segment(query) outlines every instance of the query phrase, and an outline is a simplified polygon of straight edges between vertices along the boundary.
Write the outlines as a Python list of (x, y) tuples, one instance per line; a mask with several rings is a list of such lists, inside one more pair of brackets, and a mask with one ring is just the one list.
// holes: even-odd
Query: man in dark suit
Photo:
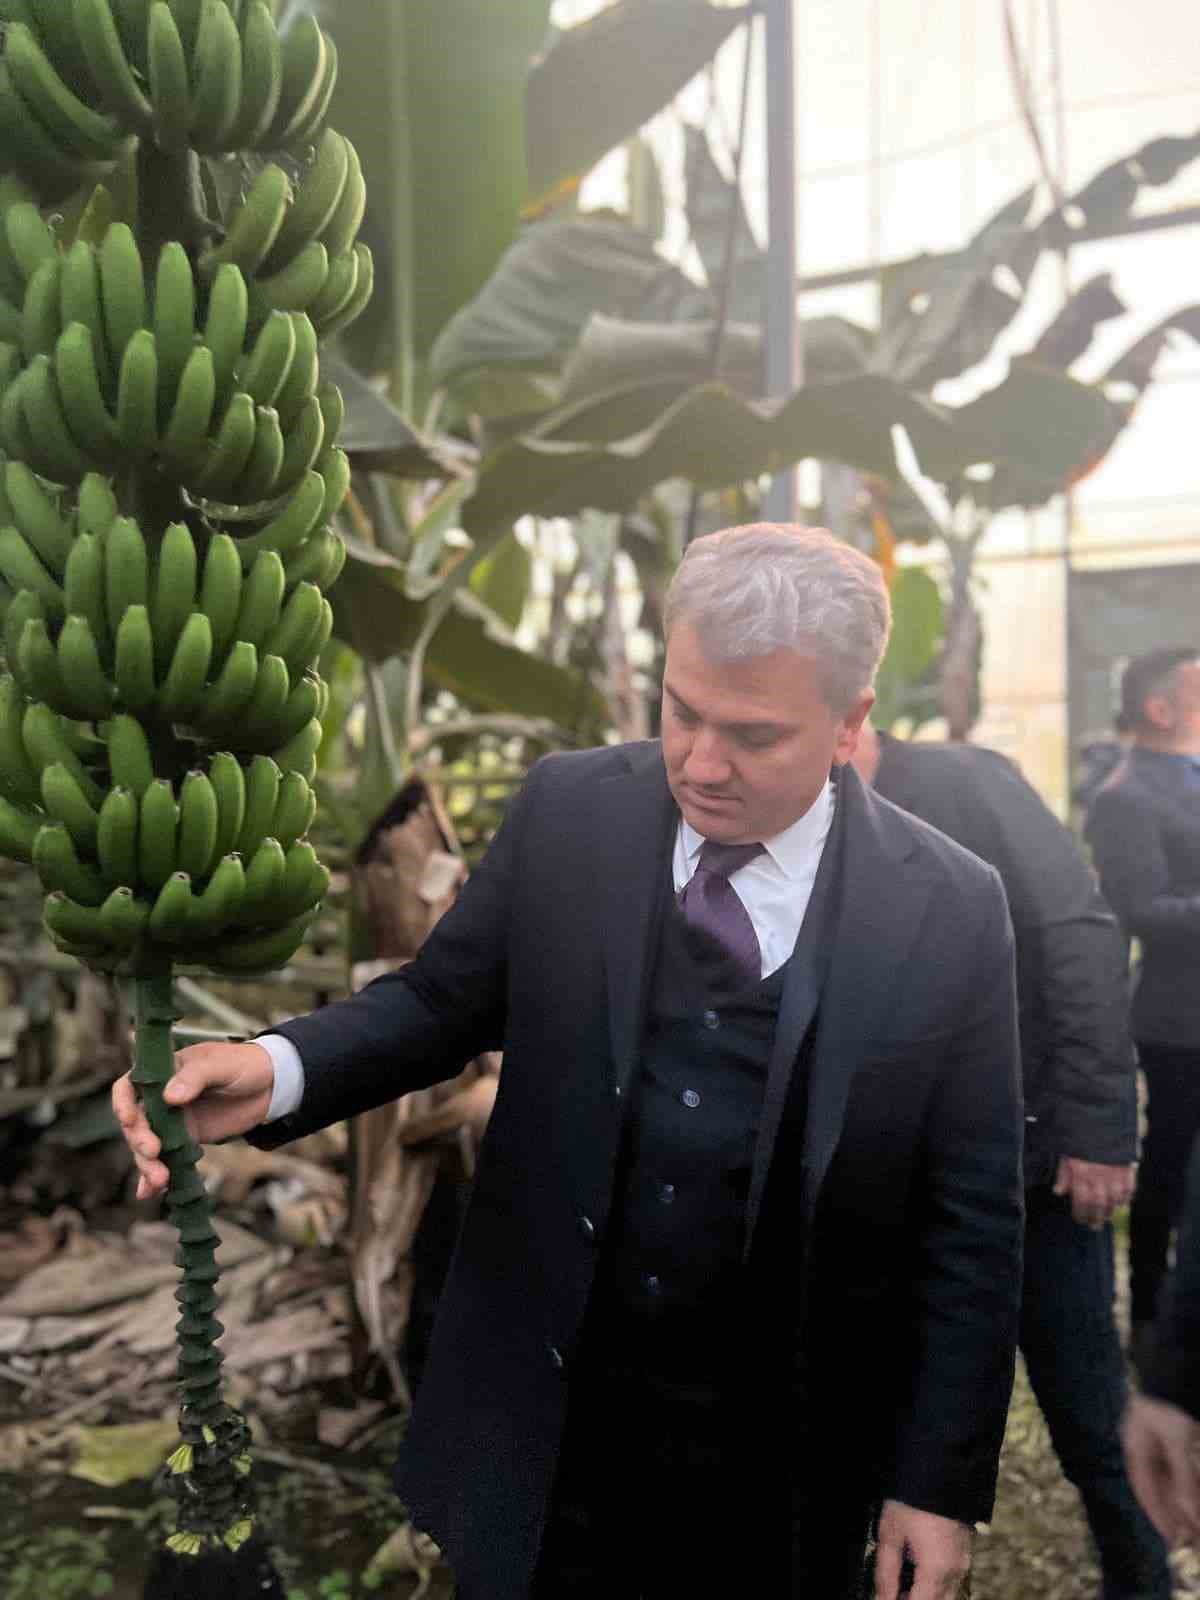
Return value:
[(1103, 891), (1130, 938), (1140, 946), (1140, 964), (1133, 1004), (1133, 1031), (1147, 1088), (1147, 1130), (1130, 1227), (1132, 1350), (1139, 1364), (1153, 1324), (1173, 1227), (1180, 1213), (1188, 1152), (1200, 1125), (1200, 806), (1200, 651), (1184, 648), (1153, 652), (1130, 663), (1122, 679), (1120, 715), (1134, 742), (1126, 758), (1094, 798), (1086, 829)]
[(1066, 1474), (1079, 1489), (1100, 1556), (1106, 1600), (1170, 1600), (1171, 1582), (1166, 1547), (1134, 1499), (1125, 1470), (1118, 1427), (1127, 1394), (1125, 1366), (1113, 1313), (1114, 1267), (1110, 1217), (1133, 1193), (1137, 1147), (1136, 1071), (1127, 1018), (1127, 953), (1121, 933), (1072, 837), (1010, 761), (976, 745), (901, 742), (866, 725), (853, 760), (860, 775), (881, 795), (944, 832), (996, 868), (1005, 887), (1014, 927), (1026, 1124), (1026, 1224), (1020, 1340), (1031, 1382)]
[[(869, 1526), (879, 1512), (874, 1595), (894, 1600), (914, 1567), (913, 1600), (951, 1600), (969, 1563), (970, 1524), (989, 1516), (1014, 1362), (1022, 1233), (1021, 1132), (1011, 928), (998, 875), (942, 836), (869, 794), (849, 765), (887, 635), (888, 597), (876, 566), (824, 532), (764, 526), (716, 534), (691, 546), (670, 591), (662, 741), (547, 758), (534, 768), (484, 860), (410, 967), (257, 1043), (187, 1049), (169, 1093), (201, 1140), (247, 1132), (276, 1144), (453, 1074), (485, 1049), (504, 1048), (504, 1072), (397, 1481), (415, 1520), (445, 1547), (467, 1600), (659, 1600), (744, 1592), (848, 1600), (860, 1592)], [(157, 1145), (124, 1079), (113, 1095), (149, 1195), (166, 1183)]]

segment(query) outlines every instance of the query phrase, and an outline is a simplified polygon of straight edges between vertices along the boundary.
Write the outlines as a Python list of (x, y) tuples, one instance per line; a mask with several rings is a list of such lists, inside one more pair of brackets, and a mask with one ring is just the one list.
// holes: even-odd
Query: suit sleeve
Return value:
[(1018, 995), (1021, 1006), (1035, 1011), (1046, 1030), (1045, 1063), (1037, 1083), (1037, 1114), (1049, 1124), (1044, 1142), (1058, 1154), (1117, 1166), (1137, 1160), (1136, 1068), (1128, 1020), (1128, 958), (1120, 930), (1073, 838), (1016, 769), (997, 761), (993, 781), (979, 786), (973, 808), (979, 826), (986, 826), (991, 837), (983, 854), (1000, 872), (1012, 916), (1018, 951), (1018, 984), (1036, 987), (1036, 995)]
[(1194, 941), (1200, 933), (1200, 895), (1172, 893), (1168, 861), (1161, 834), (1161, 825), (1153, 807), (1119, 783), (1100, 792), (1087, 822), (1087, 833), (1104, 894), (1129, 936), (1162, 942), (1174, 940)]
[(1166, 1289), (1156, 1331), (1155, 1348), (1142, 1376), (1142, 1388), (1153, 1397), (1172, 1403), (1200, 1420), (1200, 1139), (1194, 1144), (1189, 1167), (1185, 1208), (1177, 1243), (1174, 1269)]
[(255, 1132), (251, 1142), (269, 1149), (395, 1099), (407, 1092), (455, 1077), (475, 1056), (501, 1047), (506, 1027), (507, 965), (510, 892), (518, 846), (540, 777), (540, 763), (512, 804), (482, 863), (470, 876), (454, 904), (430, 934), (414, 962), (399, 971), (385, 975), (351, 997), (270, 1029), (295, 1045), (304, 1068), (304, 1094), (298, 1109)]
[(913, 1198), (913, 1239), (908, 1306), (896, 1336), (908, 1342), (907, 1382), (900, 1393), (888, 1497), (970, 1524), (990, 1517), (1015, 1363), (1021, 1284), (1023, 1227), (1022, 1114), (1011, 930), (1000, 882), (993, 872), (969, 977), (969, 1013), (949, 1047), (927, 1111), (920, 1167)]

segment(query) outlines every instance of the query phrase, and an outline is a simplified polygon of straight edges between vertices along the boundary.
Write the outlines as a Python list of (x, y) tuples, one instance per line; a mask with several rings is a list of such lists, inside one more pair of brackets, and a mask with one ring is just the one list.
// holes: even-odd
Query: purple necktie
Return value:
[(761, 978), (761, 951), (750, 916), (729, 879), (730, 875), (764, 852), (762, 843), (732, 844), (704, 841), (695, 874), (680, 893), (679, 903), (688, 925), (718, 945), (745, 984), (756, 984)]

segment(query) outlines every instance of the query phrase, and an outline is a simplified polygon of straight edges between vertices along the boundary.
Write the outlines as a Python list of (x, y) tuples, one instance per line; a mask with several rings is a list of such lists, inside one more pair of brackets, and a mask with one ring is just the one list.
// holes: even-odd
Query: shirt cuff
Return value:
[(264, 1123), (271, 1123), (296, 1111), (301, 1104), (305, 1085), (304, 1067), (299, 1052), (290, 1040), (279, 1034), (264, 1034), (253, 1041), (265, 1050), (270, 1057), (274, 1068), (274, 1081), (271, 1099)]

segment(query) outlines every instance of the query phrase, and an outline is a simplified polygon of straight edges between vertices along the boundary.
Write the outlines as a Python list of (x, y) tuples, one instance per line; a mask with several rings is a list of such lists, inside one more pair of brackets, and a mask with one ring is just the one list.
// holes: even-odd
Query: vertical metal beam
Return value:
[[(802, 383), (802, 357), (798, 337), (797, 296), (797, 198), (796, 163), (794, 9), (797, 0), (761, 0), (764, 23), (769, 240), (767, 268), (765, 325), (765, 395), (776, 400), (791, 394)], [(775, 476), (764, 502), (764, 516), (771, 521), (793, 521), (796, 514), (796, 469), (789, 468)]]

